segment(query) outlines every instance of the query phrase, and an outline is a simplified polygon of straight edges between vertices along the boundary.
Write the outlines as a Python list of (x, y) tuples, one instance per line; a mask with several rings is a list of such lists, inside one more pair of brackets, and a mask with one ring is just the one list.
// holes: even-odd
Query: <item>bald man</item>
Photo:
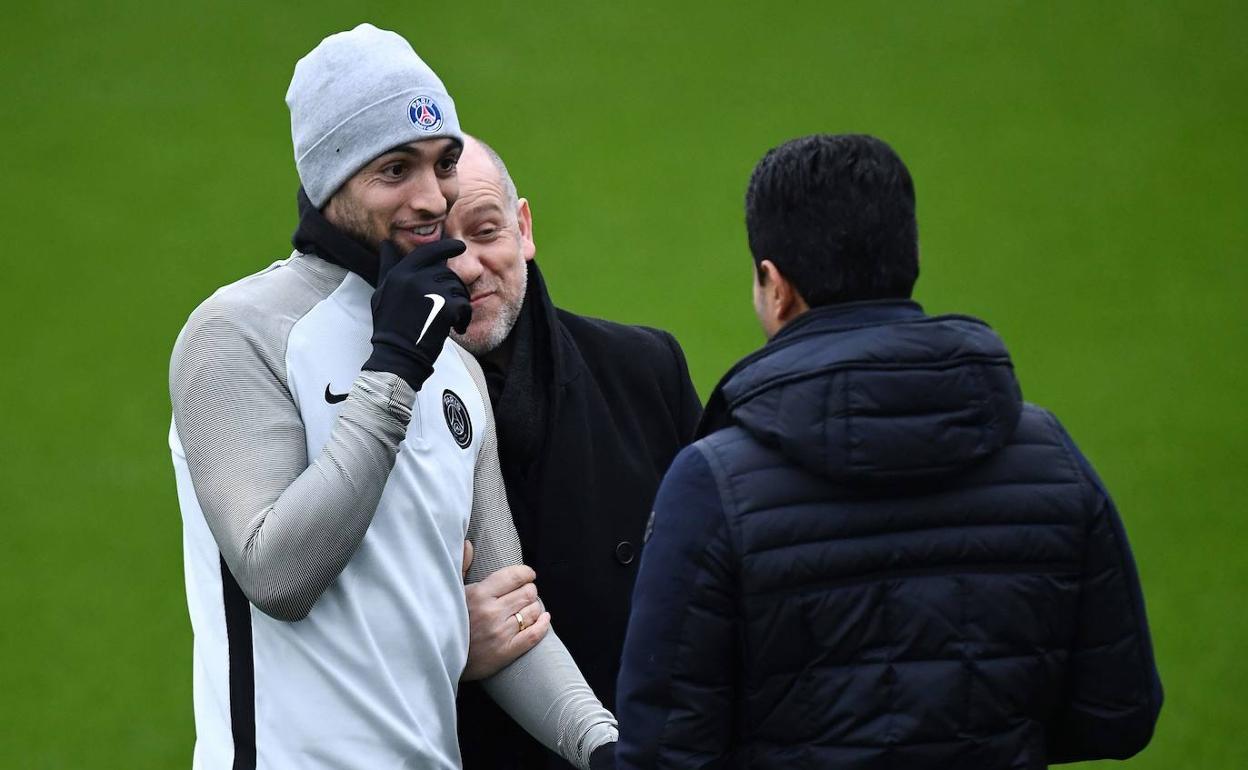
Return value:
[[(447, 220), (447, 236), (463, 241), (467, 249), (447, 263), (468, 288), (473, 318), (467, 330), (450, 336), (476, 357), (484, 370), (497, 425), (503, 476), (527, 567), (511, 567), (467, 589), (472, 631), (466, 681), (488, 676), (521, 653), (531, 637), (517, 637), (518, 626), (539, 620), (514, 613), (533, 595), (532, 574), (555, 627), (596, 694), (611, 709), (639, 552), (659, 481), (676, 453), (689, 441), (702, 411), (681, 350), (672, 336), (663, 331), (579, 316), (554, 306), (537, 263), (532, 210), (529, 201), (520, 197), (504, 162), (492, 148), (468, 136), (458, 168), (460, 195)], [(461, 687), (459, 731), (465, 768), (567, 768), (566, 764), (521, 732), (474, 686)]]

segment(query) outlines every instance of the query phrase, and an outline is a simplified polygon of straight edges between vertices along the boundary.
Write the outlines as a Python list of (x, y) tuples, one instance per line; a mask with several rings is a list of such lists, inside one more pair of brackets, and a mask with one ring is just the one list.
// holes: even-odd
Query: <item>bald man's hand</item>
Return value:
[[(534, 647), (550, 629), (550, 613), (544, 611), (534, 583), (535, 572), (523, 564), (500, 569), (479, 582), (465, 586), (465, 590), (470, 622), (470, 640), (468, 658), (461, 680), (468, 681), (488, 678)], [(470, 546), (466, 551), (465, 574), (471, 558)]]

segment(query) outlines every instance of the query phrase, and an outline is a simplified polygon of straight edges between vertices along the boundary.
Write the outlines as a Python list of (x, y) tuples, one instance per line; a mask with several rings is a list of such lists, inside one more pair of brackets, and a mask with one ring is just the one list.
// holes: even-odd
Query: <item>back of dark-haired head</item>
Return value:
[(754, 169), (746, 195), (746, 223), (750, 248), (756, 264), (770, 259), (810, 307), (861, 300), (910, 297), (918, 272), (918, 242), (913, 182), (903, 162), (884, 141), (865, 135), (814, 135), (793, 140), (769, 151)]

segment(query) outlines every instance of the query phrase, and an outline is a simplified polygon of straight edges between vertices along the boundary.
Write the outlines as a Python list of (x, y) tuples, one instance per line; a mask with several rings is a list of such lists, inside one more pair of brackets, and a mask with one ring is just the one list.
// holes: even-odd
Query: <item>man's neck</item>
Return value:
[(515, 326), (500, 345), (479, 357), (481, 361), (496, 367), (502, 372), (506, 372), (510, 364), (512, 355), (515, 345), (516, 328)]

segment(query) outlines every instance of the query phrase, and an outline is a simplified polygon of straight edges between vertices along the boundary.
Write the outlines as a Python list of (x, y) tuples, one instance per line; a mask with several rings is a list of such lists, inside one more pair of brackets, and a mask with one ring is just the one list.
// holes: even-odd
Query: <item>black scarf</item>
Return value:
[(482, 360), (493, 407), (499, 440), (500, 456), (509, 499), (517, 525), (521, 530), (534, 533), (539, 475), (545, 439), (549, 432), (554, 389), (553, 338), (554, 311), (538, 266), (531, 261), (527, 264), (528, 286), (520, 314), (510, 334), (512, 350), (506, 370)]

